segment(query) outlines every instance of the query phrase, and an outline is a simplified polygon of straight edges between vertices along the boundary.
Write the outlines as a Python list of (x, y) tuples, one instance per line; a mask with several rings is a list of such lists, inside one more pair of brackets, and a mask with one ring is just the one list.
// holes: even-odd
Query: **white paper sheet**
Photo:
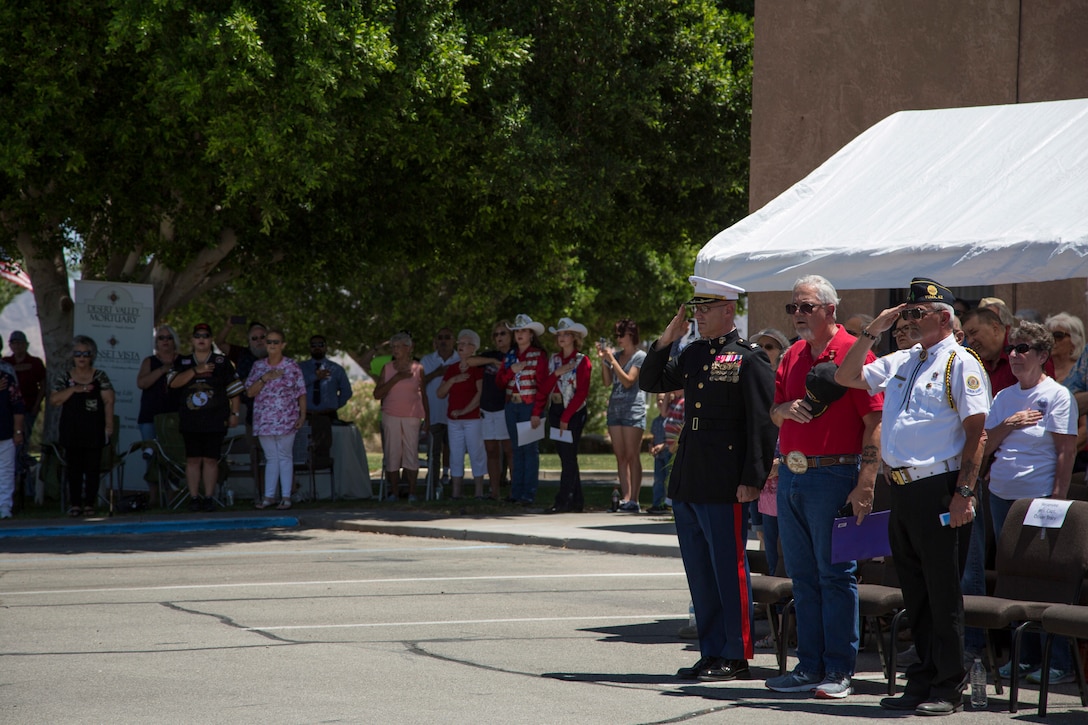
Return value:
[(545, 427), (542, 422), (536, 429), (532, 428), (531, 421), (517, 422), (517, 445), (520, 447), (543, 439), (545, 434)]

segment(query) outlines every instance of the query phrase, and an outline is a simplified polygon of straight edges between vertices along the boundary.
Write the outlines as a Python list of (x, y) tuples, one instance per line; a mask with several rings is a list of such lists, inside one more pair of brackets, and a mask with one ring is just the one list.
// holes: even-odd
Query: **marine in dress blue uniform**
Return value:
[(681, 669), (676, 675), (685, 679), (727, 680), (749, 677), (748, 661), (753, 655), (750, 575), (745, 547), (747, 536), (743, 504), (756, 499), (772, 463), (777, 432), (769, 413), (773, 399), (774, 377), (768, 357), (759, 345), (741, 339), (734, 325), (736, 297), (744, 291), (732, 285), (700, 277), (689, 278), (696, 290), (691, 304), (702, 338), (689, 344), (675, 359), (669, 356), (672, 343), (688, 333), (687, 316), (683, 305), (659, 339), (651, 346), (640, 372), (639, 383), (643, 390), (655, 393), (683, 389), (685, 393), (685, 424), (678, 441), (669, 486), (680, 547), (697, 620), (701, 658), (695, 665)]
[[(891, 485), (890, 544), (920, 662), (909, 666), (903, 696), (883, 699), (880, 706), (890, 710), (911, 710), (924, 715), (946, 715), (962, 709), (962, 690), (966, 675), (963, 662), (963, 606), (960, 586), (974, 517), (974, 489), (982, 458), (984, 421), (991, 403), (988, 379), (978, 358), (956, 342), (951, 326), (953, 294), (934, 280), (918, 278), (912, 281), (907, 303), (883, 311), (863, 332), (838, 369), (837, 383), (885, 393), (881, 438), (885, 472)], [(862, 361), (878, 334), (890, 328), (897, 317), (913, 345), (863, 366)], [(940, 515), (949, 513), (949, 526), (942, 525)]]

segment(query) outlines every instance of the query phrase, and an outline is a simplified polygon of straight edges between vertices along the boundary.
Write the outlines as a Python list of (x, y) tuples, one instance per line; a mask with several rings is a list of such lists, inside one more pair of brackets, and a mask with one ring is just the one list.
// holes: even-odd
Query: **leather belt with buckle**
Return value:
[(958, 456), (938, 463), (924, 466), (909, 466), (897, 468), (891, 468), (885, 465), (885, 472), (887, 477), (892, 483), (902, 486), (915, 481), (949, 472), (959, 471), (960, 465), (960, 460)]
[(819, 456), (807, 457), (799, 451), (792, 451), (780, 459), (792, 473), (800, 475), (804, 473), (810, 468), (816, 468), (837, 465), (858, 465), (860, 457), (856, 454), (850, 455)]
[(512, 394), (510, 397), (510, 402), (517, 403), (521, 403), (522, 401), (522, 396), (518, 394)]

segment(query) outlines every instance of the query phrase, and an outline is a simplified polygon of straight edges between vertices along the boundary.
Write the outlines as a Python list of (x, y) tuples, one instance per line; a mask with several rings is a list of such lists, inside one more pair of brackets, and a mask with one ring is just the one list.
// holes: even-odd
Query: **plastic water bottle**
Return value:
[(987, 694), (987, 676), (986, 671), (979, 658), (975, 658), (970, 674), (971, 694), (971, 704), (973, 709), (986, 709), (988, 705)]
[(612, 493), (611, 500), (611, 504), (610, 511), (615, 512), (619, 510), (620, 493), (618, 488), (614, 488)]

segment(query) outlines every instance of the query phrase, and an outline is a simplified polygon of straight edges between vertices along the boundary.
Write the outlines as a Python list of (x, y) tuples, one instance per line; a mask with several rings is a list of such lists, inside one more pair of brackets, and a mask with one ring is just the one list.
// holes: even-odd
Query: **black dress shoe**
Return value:
[(880, 700), (880, 705), (883, 709), (895, 711), (914, 711), (920, 705), (926, 701), (925, 697), (905, 693), (898, 697), (886, 697)]
[(693, 680), (699, 679), (705, 672), (712, 668), (720, 666), (724, 661), (716, 657), (702, 657), (693, 666), (680, 668), (675, 675), (680, 679)]
[(915, 713), (919, 715), (926, 715), (935, 716), (948, 715), (962, 711), (963, 708), (961, 700), (952, 701), (939, 698), (932, 698), (920, 704), (915, 708)]
[(706, 681), (729, 681), (737, 679), (750, 679), (751, 675), (748, 662), (744, 659), (734, 660), (726, 660), (722, 659), (717, 666), (708, 669), (700, 675), (699, 679)]

